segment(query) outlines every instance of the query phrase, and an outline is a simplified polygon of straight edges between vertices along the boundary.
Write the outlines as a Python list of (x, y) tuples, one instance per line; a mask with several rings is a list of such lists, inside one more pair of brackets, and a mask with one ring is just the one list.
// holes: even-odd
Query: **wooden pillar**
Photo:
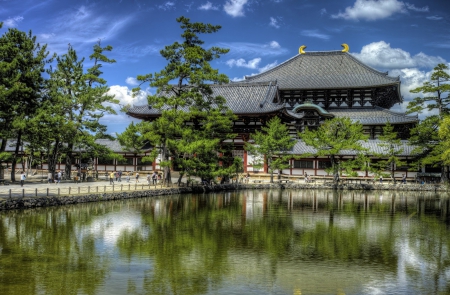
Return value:
[(294, 160), (292, 157), (289, 161), (290, 165), (289, 164), (290, 170), (290, 175), (292, 176)]
[(249, 172), (247, 171), (248, 165), (248, 160), (247, 156), (248, 158), (247, 150), (244, 150), (243, 159), (244, 171), (245, 173)]
[(317, 157), (315, 157), (314, 160), (314, 176), (317, 176), (318, 162)]

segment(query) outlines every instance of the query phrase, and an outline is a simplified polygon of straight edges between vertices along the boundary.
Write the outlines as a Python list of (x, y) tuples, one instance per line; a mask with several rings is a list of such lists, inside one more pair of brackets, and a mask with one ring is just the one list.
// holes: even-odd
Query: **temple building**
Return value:
[[(348, 53), (348, 46), (344, 45), (344, 51), (304, 52), (304, 45), (300, 49), (299, 54), (269, 70), (259, 74), (247, 77), (243, 81), (220, 85), (212, 85), (214, 95), (221, 95), (227, 100), (227, 106), (239, 117), (234, 123), (234, 132), (239, 135), (234, 139), (234, 154), (243, 158), (245, 172), (257, 172), (252, 166), (252, 158), (243, 148), (244, 144), (255, 130), (259, 130), (270, 118), (277, 116), (289, 127), (290, 133), (297, 141), (291, 154), (301, 155), (312, 150), (307, 146), (298, 138), (297, 132), (301, 132), (306, 126), (310, 129), (318, 128), (325, 120), (336, 117), (347, 117), (355, 122), (359, 121), (364, 126), (364, 131), (370, 138), (364, 145), (374, 154), (381, 151), (378, 138), (387, 122), (394, 126), (394, 130), (402, 140), (403, 148), (402, 157), (409, 162), (412, 148), (407, 144), (410, 129), (418, 123), (418, 117), (389, 110), (396, 104), (402, 102), (399, 77), (391, 77), (385, 72), (378, 71), (366, 65)], [(325, 168), (329, 167), (329, 159), (323, 158), (311, 157), (299, 160), (292, 159), (291, 168), (284, 170), (282, 174), (295, 175), (326, 175)], [(144, 120), (152, 120), (160, 115), (157, 110), (146, 105), (129, 107), (127, 115)], [(399, 176), (406, 172), (408, 177), (414, 177), (417, 173), (408, 171), (406, 167), (395, 167)], [(343, 159), (351, 158), (356, 155), (349, 152), (341, 155)], [(360, 176), (370, 176), (365, 172), (360, 171)]]

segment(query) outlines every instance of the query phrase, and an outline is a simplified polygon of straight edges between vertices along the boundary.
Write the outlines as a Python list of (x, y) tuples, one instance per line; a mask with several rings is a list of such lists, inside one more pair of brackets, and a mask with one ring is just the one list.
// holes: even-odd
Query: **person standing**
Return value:
[(115, 174), (114, 171), (112, 171), (109, 176), (110, 184), (112, 184), (113, 186), (114, 182), (114, 178)]
[(157, 176), (158, 176), (156, 171), (154, 171), (152, 175), (152, 183), (155, 184), (157, 183)]
[(151, 182), (151, 175), (149, 174), (147, 174), (146, 179), (149, 186)]
[(118, 178), (118, 182), (121, 182), (122, 173), (121, 169), (118, 173), (119, 177)]
[(60, 172), (59, 170), (57, 176), (58, 180), (57, 178), (57, 183), (60, 183), (62, 176), (61, 170)]
[(126, 181), (129, 182), (130, 182), (130, 172), (126, 172)]
[(24, 171), (22, 171), (20, 177), (20, 181), (21, 187), (23, 187), (25, 179), (26, 179), (26, 176)]
[(135, 175), (136, 183), (139, 183), (139, 174), (140, 173), (136, 172), (136, 177)]

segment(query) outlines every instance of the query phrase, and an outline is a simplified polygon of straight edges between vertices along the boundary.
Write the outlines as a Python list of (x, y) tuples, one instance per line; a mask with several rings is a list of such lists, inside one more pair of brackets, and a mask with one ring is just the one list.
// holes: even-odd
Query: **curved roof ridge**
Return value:
[(262, 81), (248, 82), (243, 81), (233, 82), (225, 84), (213, 84), (213, 87), (221, 87), (226, 86), (224, 87), (242, 86), (246, 86), (246, 87), (250, 86), (267, 85), (272, 84), (272, 86), (276, 86), (277, 84), (277, 80), (273, 80)]
[(280, 67), (293, 61), (300, 56), (302, 55), (300, 54), (298, 54), (285, 61), (266, 71), (259, 73), (255, 75), (248, 76), (244, 76), (245, 79), (242, 81), (247, 81), (251, 82), (250, 80), (254, 79), (255, 78), (260, 77), (261, 75), (269, 73)]
[(346, 54), (356, 62), (367, 69), (377, 74), (380, 74), (391, 80), (396, 82), (400, 81), (399, 76), (397, 77), (392, 77), (388, 76), (388, 72), (382, 72), (375, 69), (367, 65), (351, 54), (347, 52), (342, 52), (345, 54)]

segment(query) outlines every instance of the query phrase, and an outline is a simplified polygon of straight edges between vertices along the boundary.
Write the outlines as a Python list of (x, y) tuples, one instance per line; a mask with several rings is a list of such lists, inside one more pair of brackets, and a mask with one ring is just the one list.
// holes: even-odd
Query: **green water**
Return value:
[(303, 191), (252, 191), (199, 195), (188, 195), (98, 203), (20, 211), (0, 212), (0, 294), (268, 294), (450, 294), (450, 205), (448, 195), (422, 193)]

